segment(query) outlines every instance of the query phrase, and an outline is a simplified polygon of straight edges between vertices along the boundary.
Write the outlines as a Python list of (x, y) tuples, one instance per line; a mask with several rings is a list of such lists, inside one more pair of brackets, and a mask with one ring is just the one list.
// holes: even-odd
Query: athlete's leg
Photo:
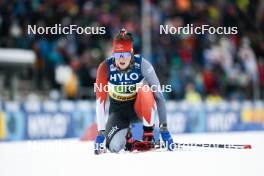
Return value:
[(152, 141), (153, 139), (154, 122), (155, 122), (154, 116), (155, 110), (155, 102), (153, 94), (149, 86), (148, 85), (144, 85), (143, 87), (138, 89), (136, 100), (134, 106), (135, 111), (137, 115), (143, 122), (143, 129), (144, 131), (143, 136), (143, 140), (146, 141)]
[(138, 117), (143, 121), (143, 125), (146, 127), (152, 127), (154, 124), (155, 102), (153, 94), (149, 86), (147, 85), (145, 85), (138, 89), (136, 100), (134, 106), (135, 111)]
[(128, 130), (128, 128), (124, 129), (123, 129), (119, 131), (114, 135), (109, 144), (109, 149), (111, 152), (115, 152), (116, 153), (125, 148), (126, 143), (127, 139), (126, 141), (126, 137)]
[(117, 112), (113, 112), (111, 113), (110, 113), (106, 126), (105, 137), (106, 135), (106, 147), (112, 152), (118, 152), (123, 149), (124, 149), (126, 142), (126, 137), (130, 121), (125, 117), (123, 117), (122, 113)]

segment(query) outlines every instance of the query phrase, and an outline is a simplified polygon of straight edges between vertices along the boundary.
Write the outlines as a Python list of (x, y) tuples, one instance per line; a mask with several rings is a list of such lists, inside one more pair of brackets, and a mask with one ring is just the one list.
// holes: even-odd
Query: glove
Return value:
[(101, 131), (100, 130), (95, 140), (94, 149), (95, 154), (98, 154), (96, 155), (103, 153), (104, 151), (104, 142), (105, 138), (104, 134), (104, 130)]
[(173, 139), (170, 134), (167, 128), (167, 124), (160, 124), (160, 133), (163, 141), (164, 141), (167, 148), (168, 149), (166, 150), (173, 151), (174, 147), (174, 144)]

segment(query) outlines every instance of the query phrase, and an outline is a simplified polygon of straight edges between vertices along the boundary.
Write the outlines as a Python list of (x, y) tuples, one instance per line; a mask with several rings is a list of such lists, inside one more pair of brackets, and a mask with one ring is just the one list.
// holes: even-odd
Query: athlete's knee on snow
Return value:
[(113, 137), (110, 142), (109, 145), (108, 149), (112, 152), (117, 153), (123, 149), (124, 149), (126, 142), (126, 136), (128, 129), (123, 129), (119, 131), (113, 136)]

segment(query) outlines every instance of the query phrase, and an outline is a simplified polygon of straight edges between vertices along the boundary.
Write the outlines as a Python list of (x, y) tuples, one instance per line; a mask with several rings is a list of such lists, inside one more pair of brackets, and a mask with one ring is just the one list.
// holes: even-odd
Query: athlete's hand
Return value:
[(174, 149), (173, 138), (172, 138), (170, 133), (167, 128), (167, 124), (160, 124), (160, 133), (163, 141), (164, 141), (167, 148), (167, 150), (172, 151)]
[(94, 153), (98, 155), (99, 154), (103, 153), (105, 150), (104, 142), (105, 138), (104, 134), (104, 130), (101, 131), (100, 130), (95, 140), (94, 149)]

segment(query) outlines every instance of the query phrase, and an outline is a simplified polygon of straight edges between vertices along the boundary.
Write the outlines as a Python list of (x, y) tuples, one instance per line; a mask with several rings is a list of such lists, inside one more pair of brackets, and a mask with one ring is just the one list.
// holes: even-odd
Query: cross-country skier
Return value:
[[(160, 89), (159, 90), (160, 84), (152, 65), (145, 59), (138, 55), (134, 55), (133, 48), (133, 39), (131, 33), (127, 33), (125, 29), (122, 29), (113, 41), (113, 45), (112, 56), (103, 61), (99, 66), (97, 73), (96, 84), (96, 114), (98, 130), (98, 134), (95, 140), (95, 154), (99, 154), (102, 150), (97, 146), (102, 146), (106, 138), (106, 147), (111, 152), (118, 152), (123, 149), (135, 146), (136, 142), (132, 139), (129, 127), (132, 124), (139, 121), (143, 122), (143, 137), (142, 141), (152, 142), (153, 140), (154, 119), (155, 103), (156, 102), (159, 119), (159, 131), (164, 142), (169, 150), (173, 150), (169, 146), (174, 142), (167, 128), (165, 100)], [(105, 110), (107, 95), (109, 95), (110, 103), (108, 120)], [(138, 86), (143, 84), (148, 86), (140, 86)], [(154, 89), (147, 89), (151, 87)]]

